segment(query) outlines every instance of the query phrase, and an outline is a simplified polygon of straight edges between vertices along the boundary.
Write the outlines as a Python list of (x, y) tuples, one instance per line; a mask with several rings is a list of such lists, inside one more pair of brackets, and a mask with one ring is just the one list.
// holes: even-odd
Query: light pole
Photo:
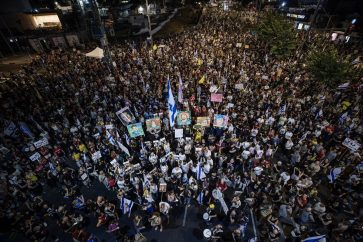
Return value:
[(151, 45), (153, 45), (152, 34), (151, 29), (151, 25), (150, 18), (149, 9), (148, 0), (145, 0), (146, 4), (146, 11), (148, 22), (149, 38), (150, 36)]

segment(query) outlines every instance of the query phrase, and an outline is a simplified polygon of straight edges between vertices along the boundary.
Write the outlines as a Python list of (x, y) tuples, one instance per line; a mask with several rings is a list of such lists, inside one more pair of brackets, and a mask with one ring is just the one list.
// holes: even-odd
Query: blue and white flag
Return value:
[(130, 143), (130, 139), (128, 135), (127, 135), (125, 131), (124, 136), (124, 137), (126, 141), (127, 145), (131, 144)]
[(305, 238), (307, 239), (302, 240), (302, 242), (326, 242), (326, 235), (322, 235), (318, 236), (316, 236)]
[(177, 109), (176, 105), (172, 92), (171, 87), (170, 80), (168, 77), (168, 105), (169, 115), (170, 127), (174, 127), (175, 121), (177, 114)]
[(350, 83), (348, 82), (340, 85), (339, 85), (337, 89), (342, 90), (344, 90), (348, 88)]
[(183, 103), (183, 89), (182, 91), (183, 87), (183, 83), (180, 74), (179, 76), (179, 80), (178, 95), (178, 101), (179, 103)]
[(121, 198), (120, 208), (123, 213), (124, 214), (128, 214), (130, 217), (132, 209), (132, 208), (134, 204), (135, 203), (128, 199), (127, 199), (124, 197)]
[(348, 117), (348, 112), (346, 112), (342, 114), (339, 118), (339, 123), (342, 124), (343, 124)]
[(279, 114), (284, 114), (286, 111), (286, 104), (284, 104), (284, 105), (280, 107), (279, 112)]
[(200, 180), (205, 178), (206, 176), (203, 170), (202, 165), (200, 162), (197, 167), (197, 180)]
[(30, 138), (33, 139), (34, 137), (33, 133), (30, 130), (27, 124), (23, 122), (19, 122), (19, 126), (20, 130)]
[(323, 116), (323, 112), (321, 108), (317, 113), (316, 112), (315, 119), (316, 119)]
[(342, 171), (342, 168), (340, 167), (335, 168), (331, 169), (328, 176), (327, 176), (330, 181), (330, 183), (334, 183), (335, 181), (338, 177)]
[(115, 140), (112, 136), (110, 132), (107, 130), (106, 131), (106, 135), (107, 139), (112, 145), (117, 146), (117, 144)]
[(205, 192), (201, 191), (197, 198), (198, 204), (202, 205), (203, 203), (204, 197), (204, 193)]

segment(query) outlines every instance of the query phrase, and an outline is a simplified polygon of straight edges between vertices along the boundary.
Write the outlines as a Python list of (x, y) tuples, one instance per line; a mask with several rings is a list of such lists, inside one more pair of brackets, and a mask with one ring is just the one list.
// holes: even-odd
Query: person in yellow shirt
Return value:
[(78, 148), (80, 152), (81, 151), (82, 153), (86, 153), (87, 151), (87, 150), (86, 146), (82, 143), (83, 144), (80, 144)]

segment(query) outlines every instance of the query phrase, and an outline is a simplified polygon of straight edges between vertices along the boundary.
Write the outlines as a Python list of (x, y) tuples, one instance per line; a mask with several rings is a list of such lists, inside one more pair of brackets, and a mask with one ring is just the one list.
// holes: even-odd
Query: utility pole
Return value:
[(145, 0), (146, 4), (146, 12), (148, 21), (149, 37), (150, 37), (151, 45), (153, 45), (152, 33), (151, 30), (151, 24), (150, 20), (149, 7), (148, 0)]
[(101, 19), (97, 2), (97, 0), (92, 0), (92, 4), (94, 15), (95, 13), (94, 20), (96, 21), (97, 25), (101, 32), (102, 36), (100, 40), (102, 49), (104, 50), (104, 58), (105, 58), (108, 69), (111, 71), (110, 66), (112, 67), (112, 58), (108, 47), (108, 43), (107, 36), (105, 31), (104, 26)]

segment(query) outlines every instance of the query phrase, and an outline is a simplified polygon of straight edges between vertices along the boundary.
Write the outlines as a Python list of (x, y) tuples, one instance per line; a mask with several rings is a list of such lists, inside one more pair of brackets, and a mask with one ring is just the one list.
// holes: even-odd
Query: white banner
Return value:
[(43, 138), (43, 139), (37, 141), (33, 143), (35, 147), (36, 149), (37, 147), (37, 149), (42, 147), (48, 145), (49, 143), (47, 138)]
[(40, 159), (41, 155), (37, 152), (35, 153), (31, 156), (28, 158), (32, 161), (35, 161)]
[(183, 136), (183, 129), (175, 129), (175, 138), (182, 138)]
[(342, 144), (354, 152), (358, 151), (358, 150), (361, 146), (361, 144), (354, 140), (347, 138), (343, 141), (343, 143)]
[(96, 152), (92, 154), (92, 160), (96, 161), (100, 159), (102, 156), (100, 151), (96, 151)]

